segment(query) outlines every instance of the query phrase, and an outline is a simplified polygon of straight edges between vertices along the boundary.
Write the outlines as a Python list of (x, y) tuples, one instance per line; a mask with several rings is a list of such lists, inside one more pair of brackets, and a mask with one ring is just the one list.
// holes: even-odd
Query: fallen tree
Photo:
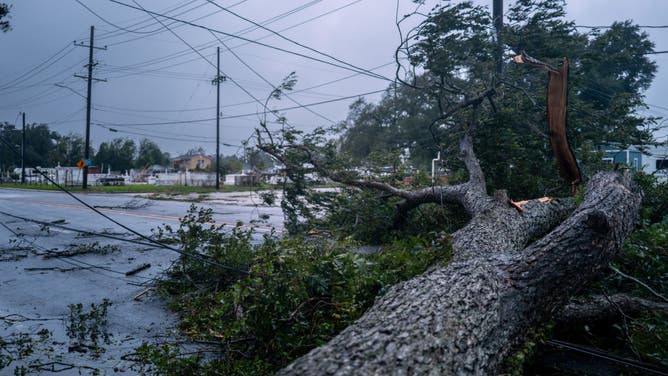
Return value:
[[(337, 146), (315, 133), (297, 140), (300, 133), (283, 124), (280, 131), (270, 131), (265, 120), (256, 134), (258, 147), (273, 156), (286, 167), (287, 176), (292, 182), (289, 209), (305, 218), (309, 217), (309, 206), (299, 202), (298, 196), (307, 197), (302, 175), (312, 171), (344, 184), (383, 192), (387, 195), (397, 197), (395, 225), (399, 224), (407, 212), (426, 203), (460, 205), (471, 218), (465, 226), (452, 234), (453, 258), (448, 266), (434, 266), (422, 275), (392, 287), (358, 320), (327, 343), (300, 357), (278, 374), (361, 374), (498, 374), (502, 363), (537, 325), (556, 316), (572, 295), (594, 279), (620, 249), (624, 239), (637, 222), (641, 196), (627, 177), (614, 172), (599, 173), (589, 178), (580, 205), (572, 198), (560, 199), (542, 198), (515, 204), (502, 189), (488, 194), (488, 186), (501, 187), (499, 176), (494, 182), (494, 159), (511, 169), (518, 159), (536, 160), (532, 174), (545, 173), (545, 162), (538, 149), (527, 142), (521, 153), (501, 153), (490, 159), (489, 150), (504, 142), (496, 133), (515, 127), (519, 133), (526, 132), (525, 124), (539, 121), (527, 118), (540, 115), (529, 93), (506, 77), (489, 83), (474, 72), (485, 72), (484, 61), (488, 56), (476, 55), (483, 44), (491, 41), (484, 28), (464, 33), (456, 25), (470, 13), (471, 3), (438, 8), (401, 45), (413, 65), (421, 65), (429, 73), (403, 84), (418, 91), (430, 92), (435, 99), (430, 109), (438, 112), (428, 128), (436, 145), (456, 146), (459, 137), (459, 156), (468, 175), (466, 182), (453, 185), (436, 185), (414, 190), (399, 188), (391, 183), (361, 179), (346, 171), (347, 161), (331, 162), (337, 155)], [(403, 114), (372, 118), (381, 125), (373, 129), (363, 116), (356, 131), (391, 129)], [(527, 17), (539, 5), (524, 3), (516, 8), (514, 17)], [(482, 160), (493, 184), (487, 184), (479, 161), (474, 152), (474, 136)], [(521, 109), (517, 118), (498, 111), (501, 107)], [(463, 83), (457, 74), (460, 64), (470, 67)], [(521, 107), (522, 92), (534, 106)], [(477, 118), (483, 119), (486, 125), (476, 133)], [(526, 141), (520, 134), (507, 143)], [(504, 85), (516, 89), (498, 95)], [(477, 23), (476, 19), (467, 19), (466, 27)], [(421, 118), (412, 123), (427, 125)], [(423, 114), (421, 103), (415, 113)], [(580, 179), (566, 179), (570, 185)], [(416, 142), (401, 147), (416, 147)]]
[(592, 177), (585, 190), (584, 201), (571, 216), (539, 240), (522, 247), (562, 215), (569, 205), (558, 202), (543, 203), (531, 201), (522, 213), (484, 194), (484, 190), (465, 196), (465, 200), (479, 203), (469, 224), (453, 235), (454, 259), (450, 266), (435, 268), (418, 277), (393, 287), (361, 318), (324, 346), (315, 349), (283, 370), (280, 374), (494, 374), (515, 344), (520, 343), (530, 328), (547, 319), (557, 310), (584, 284), (592, 280), (619, 249), (623, 240), (635, 223), (641, 199), (640, 194), (632, 189), (628, 179), (616, 173), (600, 173)]
[[(469, 174), (468, 182), (456, 185), (432, 187), (414, 191), (404, 191), (383, 183), (354, 180), (344, 182), (388, 192), (404, 199), (398, 203), (398, 210), (428, 202), (459, 203), (472, 217), (467, 225), (453, 234), (453, 261), (446, 267), (436, 267), (417, 277), (393, 287), (358, 320), (325, 345), (313, 350), (284, 369), (278, 374), (495, 374), (504, 359), (525, 337), (529, 329), (548, 319), (567, 302), (568, 298), (593, 279), (619, 250), (624, 239), (637, 221), (642, 194), (632, 188), (629, 178), (614, 172), (598, 173), (592, 177), (585, 188), (583, 201), (576, 210), (572, 199), (555, 200), (547, 199), (531, 200), (521, 205), (511, 205), (504, 191), (487, 195), (484, 176), (473, 150), (472, 134), (475, 129), (475, 114), (460, 144), (460, 156)], [(262, 144), (258, 137), (260, 147), (280, 160), (283, 156), (273, 144)], [(317, 154), (306, 150), (310, 163), (318, 170), (321, 163)]]

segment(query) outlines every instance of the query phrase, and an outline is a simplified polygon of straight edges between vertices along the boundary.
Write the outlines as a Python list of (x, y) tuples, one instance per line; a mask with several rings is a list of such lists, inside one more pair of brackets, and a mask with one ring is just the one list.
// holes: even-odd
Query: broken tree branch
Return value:
[(665, 297), (640, 280), (632, 276), (626, 274), (622, 272), (618, 269), (612, 265), (609, 265), (609, 268), (613, 270), (616, 273), (623, 277), (631, 280), (635, 282), (643, 287), (657, 297), (664, 301), (668, 303), (668, 298)]
[(598, 295), (579, 300), (573, 301), (566, 305), (555, 318), (559, 322), (590, 322), (619, 317), (620, 315), (619, 308), (627, 315), (638, 315), (644, 312), (651, 312), (668, 314), (668, 303), (657, 302), (625, 294), (617, 294), (609, 296)]
[[(335, 374), (339, 375), (386, 374), (456, 374), (465, 375), (496, 374), (501, 362), (524, 337), (529, 328), (550, 317), (571, 295), (594, 277), (620, 249), (623, 240), (636, 222), (641, 195), (631, 189), (629, 180), (615, 173), (600, 173), (591, 178), (585, 191), (584, 201), (575, 213), (542, 238), (524, 249), (505, 251), (499, 246), (492, 252), (478, 251), (467, 257), (461, 257), (446, 267), (436, 267), (415, 278), (392, 287), (358, 320), (325, 345), (311, 351), (280, 372), (279, 375)], [(496, 215), (485, 221), (488, 212), (482, 212), (478, 226), (469, 228), (474, 237), (490, 238), (485, 243), (495, 245), (493, 240), (502, 233), (515, 230), (506, 227), (514, 220), (501, 221)], [(464, 246), (453, 244), (454, 255), (465, 251)], [(528, 203), (522, 215), (533, 205), (552, 205), (552, 203)], [(519, 215), (515, 209), (504, 208)]]

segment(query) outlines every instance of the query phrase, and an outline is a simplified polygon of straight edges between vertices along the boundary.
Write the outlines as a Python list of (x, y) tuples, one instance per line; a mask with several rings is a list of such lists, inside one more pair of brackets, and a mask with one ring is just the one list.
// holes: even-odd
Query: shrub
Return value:
[[(424, 238), (410, 238), (384, 246), (378, 253), (366, 254), (351, 252), (354, 243), (301, 238), (279, 239), (269, 235), (259, 244), (254, 244), (251, 232), (235, 228), (228, 232), (212, 223), (209, 209), (197, 209), (193, 205), (177, 230), (165, 227), (158, 231), (161, 237), (179, 238), (184, 254), (159, 286), (170, 299), (170, 306), (181, 314), (180, 329), (194, 339), (220, 344), (218, 359), (205, 361), (199, 356), (183, 356), (173, 347), (144, 345), (142, 360), (151, 363), (158, 374), (193, 374), (182, 367), (197, 368), (197, 374), (270, 374), (311, 349), (323, 344), (363, 314), (388, 287), (422, 272), (435, 263), (450, 258), (449, 239), (439, 232)], [(249, 271), (249, 275), (229, 271), (187, 256), (194, 253), (209, 260)]]

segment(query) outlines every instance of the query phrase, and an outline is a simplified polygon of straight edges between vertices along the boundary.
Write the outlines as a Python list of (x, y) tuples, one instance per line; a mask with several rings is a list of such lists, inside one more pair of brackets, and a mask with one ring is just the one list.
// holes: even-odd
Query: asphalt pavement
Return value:
[[(64, 193), (59, 192), (7, 189), (0, 188), (0, 340), (0, 375), (13, 374), (15, 367), (24, 367), (31, 374), (136, 374), (137, 370), (132, 353), (142, 342), (179, 341), (178, 332), (174, 329), (177, 319), (150, 290), (150, 282), (168, 268), (179, 255), (175, 252), (155, 246), (133, 232), (149, 236), (152, 230), (165, 223), (175, 228), (194, 200), (196, 205), (213, 208), (215, 222), (233, 226), (239, 222), (254, 228), (258, 238), (274, 229), (280, 233), (283, 216), (279, 207), (262, 205), (257, 193), (217, 193), (201, 197), (186, 196), (155, 200), (137, 195), (115, 194), (75, 194), (83, 201), (126, 227), (121, 227)], [(84, 314), (91, 311), (92, 303), (99, 312), (105, 299), (110, 301), (105, 330), (110, 336), (108, 341), (97, 340), (98, 348), (91, 346), (90, 334), (85, 341), (73, 338), (71, 314), (77, 314), (75, 306), (81, 302)], [(66, 257), (52, 257), (55, 253), (93, 245), (99, 251)], [(129, 276), (125, 273), (148, 264), (148, 268)]]

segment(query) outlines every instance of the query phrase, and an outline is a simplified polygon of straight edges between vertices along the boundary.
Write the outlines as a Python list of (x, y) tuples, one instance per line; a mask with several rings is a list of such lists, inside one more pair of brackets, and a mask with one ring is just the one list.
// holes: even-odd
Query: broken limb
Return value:
[[(568, 297), (596, 275), (619, 249), (624, 238), (635, 222), (640, 202), (640, 194), (632, 190), (628, 180), (615, 173), (600, 173), (593, 177), (586, 188), (584, 202), (575, 213), (542, 238), (525, 248), (504, 250), (502, 246), (479, 248), (472, 252), (453, 244), (456, 261), (445, 267), (434, 268), (422, 275), (393, 287), (357, 321), (325, 345), (313, 350), (283, 370), (278, 374), (338, 374), (343, 375), (366, 374), (457, 374), (472, 375), (497, 373), (504, 357), (521, 341), (529, 328), (547, 319), (564, 304)], [(508, 230), (508, 220), (482, 212), (478, 216), (479, 226), (467, 229), (473, 237), (488, 238), (478, 243), (496, 245), (494, 238)], [(536, 216), (534, 221), (541, 221), (542, 216)], [(517, 210), (505, 208), (518, 215)]]

